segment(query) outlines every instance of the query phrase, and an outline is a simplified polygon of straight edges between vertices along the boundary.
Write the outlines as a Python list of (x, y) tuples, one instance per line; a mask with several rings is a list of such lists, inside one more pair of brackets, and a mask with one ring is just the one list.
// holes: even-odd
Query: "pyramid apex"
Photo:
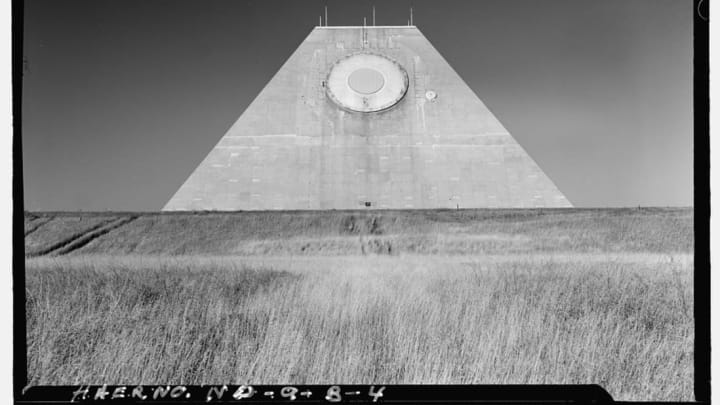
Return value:
[(417, 29), (416, 25), (405, 25), (387, 26), (389, 25), (381, 26), (364, 26), (360, 25), (358, 26), (315, 26), (316, 29), (390, 29), (388, 28), (395, 29)]

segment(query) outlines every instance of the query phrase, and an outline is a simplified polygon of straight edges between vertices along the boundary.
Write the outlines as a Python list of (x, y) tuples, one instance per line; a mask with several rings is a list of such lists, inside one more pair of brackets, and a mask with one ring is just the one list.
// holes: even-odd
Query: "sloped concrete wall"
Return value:
[[(569, 202), (416, 27), (316, 27), (167, 204), (163, 210), (349, 209), (365, 207), (384, 208), (567, 207)], [(384, 55), (398, 62), (409, 74), (409, 86), (404, 98), (390, 109), (372, 113), (349, 112), (340, 108), (327, 97), (324, 85), (329, 71), (337, 60), (357, 52), (370, 52)], [(429, 90), (438, 96), (432, 100), (426, 96)]]

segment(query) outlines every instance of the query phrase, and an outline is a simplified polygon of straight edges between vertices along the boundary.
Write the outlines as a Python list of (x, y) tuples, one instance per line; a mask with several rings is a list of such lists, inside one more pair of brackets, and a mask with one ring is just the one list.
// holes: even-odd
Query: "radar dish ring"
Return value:
[(348, 111), (366, 113), (377, 112), (389, 109), (402, 100), (408, 90), (409, 80), (406, 70), (396, 61), (384, 55), (366, 52), (361, 52), (348, 55), (336, 61), (328, 73), (326, 80), (326, 92), (329, 98), (340, 107)]

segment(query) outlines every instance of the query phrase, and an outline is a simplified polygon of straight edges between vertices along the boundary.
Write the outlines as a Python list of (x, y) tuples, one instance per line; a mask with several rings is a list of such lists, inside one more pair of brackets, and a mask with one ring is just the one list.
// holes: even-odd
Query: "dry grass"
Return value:
[[(569, 251), (485, 255), (272, 257), (124, 256), (73, 256), (31, 258), (27, 262), (28, 375), (32, 384), (166, 383), (179, 384), (224, 383), (453, 383), (600, 383), (618, 400), (692, 400), (693, 368), (692, 263), (685, 240), (680, 240), (678, 254)], [(645, 246), (658, 235), (648, 235), (637, 243)], [(639, 235), (636, 228), (616, 231)]]
[[(95, 239), (70, 253), (76, 255), (293, 255), (308, 255), (315, 256), (367, 254), (512, 254), (559, 252), (654, 252), (665, 253), (690, 252), (693, 248), (693, 209), (646, 209), (448, 210), (288, 212), (204, 213), (163, 214), (153, 213), (134, 214), (135, 220)], [(28, 253), (41, 251), (63, 240), (63, 236), (82, 235), (93, 222), (129, 216), (117, 213), (109, 214), (50, 213), (41, 215), (53, 219), (25, 237)], [(29, 228), (34, 217), (30, 215), (25, 218)]]

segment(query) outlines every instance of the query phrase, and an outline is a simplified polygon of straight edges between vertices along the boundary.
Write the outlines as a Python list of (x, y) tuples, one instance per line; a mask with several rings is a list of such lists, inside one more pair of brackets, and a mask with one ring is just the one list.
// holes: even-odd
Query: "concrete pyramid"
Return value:
[(568, 207), (572, 205), (415, 26), (326, 27), (321, 25), (313, 30), (165, 206), (163, 210), (240, 210), (397, 208)]

